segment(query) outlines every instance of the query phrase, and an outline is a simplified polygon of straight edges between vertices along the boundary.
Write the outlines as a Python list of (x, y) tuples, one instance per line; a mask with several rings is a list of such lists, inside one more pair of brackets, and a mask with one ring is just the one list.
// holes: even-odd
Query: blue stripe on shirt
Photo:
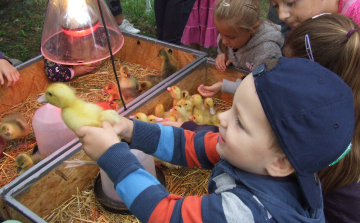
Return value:
[(205, 141), (204, 143), (205, 135), (210, 131), (200, 131), (195, 135), (194, 140), (194, 147), (196, 155), (200, 164), (202, 168), (209, 169), (213, 168), (214, 166), (215, 165), (211, 163), (206, 153), (205, 146)]
[(116, 185), (116, 190), (119, 195), (123, 200), (127, 206), (128, 207), (130, 207), (135, 198), (143, 191), (147, 188), (153, 185), (157, 185), (161, 183), (149, 173), (146, 171), (142, 169), (138, 169), (137, 171), (133, 172), (124, 178), (120, 183)]
[(169, 162), (172, 160), (174, 149), (174, 137), (173, 128), (169, 126), (165, 126), (165, 128), (162, 124), (158, 123), (157, 124), (161, 130), (161, 134), (159, 140), (158, 146), (156, 151), (153, 155), (164, 161)]

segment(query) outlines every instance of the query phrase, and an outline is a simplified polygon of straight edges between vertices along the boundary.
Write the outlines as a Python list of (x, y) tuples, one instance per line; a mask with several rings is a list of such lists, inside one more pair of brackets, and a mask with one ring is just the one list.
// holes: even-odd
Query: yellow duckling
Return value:
[(181, 98), (184, 99), (191, 99), (191, 97), (189, 91), (185, 90), (184, 89), (181, 93)]
[(192, 97), (192, 101), (194, 105), (193, 115), (194, 114), (198, 114), (203, 115), (204, 113), (203, 100), (200, 94), (194, 94)]
[(86, 102), (76, 97), (74, 89), (70, 88), (70, 87), (63, 83), (54, 83), (47, 88), (44, 95), (41, 96), (38, 100), (38, 102), (47, 102), (53, 105), (62, 109), (61, 112), (62, 118), (64, 122), (70, 129), (74, 131), (78, 128), (82, 126), (91, 126), (100, 127), (102, 121), (108, 121), (111, 125), (121, 122), (121, 116), (117, 112), (113, 110), (109, 110), (103, 111), (103, 109), (95, 104)]
[(149, 81), (140, 81), (139, 84), (139, 90), (144, 92), (145, 91), (149, 90), (152, 86), (153, 87), (152, 83)]
[(179, 101), (178, 100), (177, 105), (181, 105), (185, 108), (186, 112), (186, 117), (192, 116), (193, 114), (193, 110), (194, 106), (191, 100), (185, 99), (183, 99)]
[(120, 76), (119, 80), (120, 86), (121, 89), (126, 88), (133, 88), (138, 89), (138, 83), (137, 79), (130, 74), (130, 69), (128, 66), (124, 65), (120, 67)]
[[(0, 124), (0, 132), (3, 137), (7, 140), (19, 139), (24, 137), (24, 144), (19, 146), (22, 146), (20, 147), (26, 146), (26, 137), (28, 134), (30, 129), (24, 117), (19, 113), (15, 113), (7, 116), (3, 118), (2, 122)], [(16, 150), (20, 148), (16, 146)]]
[(180, 88), (174, 85), (174, 86), (169, 87), (166, 89), (170, 92), (173, 99), (173, 108), (176, 105), (179, 100), (181, 100), (181, 92)]
[(164, 111), (164, 107), (163, 104), (160, 103), (156, 105), (155, 110), (155, 116), (161, 118), (163, 118), (167, 120), (176, 121), (176, 117), (174, 116), (172, 112), (169, 111), (167, 112)]
[(181, 105), (177, 105), (172, 109), (169, 111), (174, 112), (175, 118), (176, 116), (176, 121), (180, 122), (184, 122), (188, 121), (188, 117), (187, 117), (185, 108)]
[(16, 157), (15, 161), (17, 168), (17, 172), (20, 174), (24, 173), (26, 171), (39, 162), (48, 156), (49, 155), (34, 154), (36, 155), (30, 156), (25, 153), (21, 153)]
[(157, 117), (154, 115), (148, 115), (148, 122), (150, 123), (154, 123), (161, 122), (165, 119)]
[(208, 111), (210, 115), (215, 115), (216, 111), (215, 113), (214, 106), (214, 102), (212, 98), (209, 97), (204, 99), (204, 103), (203, 105), (207, 113)]
[(161, 76), (162, 80), (163, 80), (179, 70), (179, 68), (171, 61), (169, 52), (165, 49), (164, 48), (160, 49), (158, 56), (162, 58), (163, 59), (161, 71)]
[(148, 117), (145, 113), (140, 112), (136, 113), (134, 116), (130, 116), (130, 118), (134, 118), (140, 121), (147, 122), (149, 122)]
[(203, 125), (204, 123), (204, 121), (202, 115), (198, 114), (193, 114), (193, 116), (190, 116), (189, 119), (190, 120), (194, 122), (199, 125)]

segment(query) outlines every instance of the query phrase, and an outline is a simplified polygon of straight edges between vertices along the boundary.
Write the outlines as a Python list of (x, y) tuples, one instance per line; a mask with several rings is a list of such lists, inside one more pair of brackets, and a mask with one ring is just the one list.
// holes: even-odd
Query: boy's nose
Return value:
[(229, 109), (228, 111), (222, 112), (222, 113), (218, 115), (218, 118), (220, 122), (220, 124), (223, 128), (227, 128), (227, 124), (228, 124), (226, 120), (227, 114), (229, 113)]
[(289, 18), (291, 14), (290, 13), (288, 7), (284, 6), (279, 6), (278, 10), (279, 18), (280, 20), (284, 21)]

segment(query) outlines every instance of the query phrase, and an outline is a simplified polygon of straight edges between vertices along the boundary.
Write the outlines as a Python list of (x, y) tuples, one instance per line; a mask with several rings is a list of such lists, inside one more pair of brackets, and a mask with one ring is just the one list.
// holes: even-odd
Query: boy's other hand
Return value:
[(122, 121), (121, 123), (117, 123), (113, 125), (113, 128), (117, 135), (118, 134), (121, 138), (121, 139), (129, 143), (132, 143), (132, 140), (134, 132), (134, 122), (124, 117), (122, 117)]
[(119, 139), (113, 127), (109, 124), (111, 123), (104, 121), (101, 128), (97, 127), (83, 126), (78, 128), (75, 132), (79, 139), (82, 144), (83, 149), (88, 156), (94, 160), (97, 160), (102, 154), (106, 152), (108, 148), (115, 144), (119, 142)]
[(202, 83), (197, 89), (198, 91), (201, 96), (206, 97), (212, 97), (221, 91), (223, 84), (222, 82), (218, 82), (210, 86), (204, 86)]
[(7, 87), (13, 87), (20, 79), (20, 75), (16, 68), (11, 65), (6, 59), (0, 59), (0, 84), (2, 85), (4, 84), (4, 80), (3, 76), (5, 76), (7, 78), (8, 82)]
[(220, 54), (216, 57), (215, 64), (216, 68), (220, 71), (223, 72), (227, 69), (225, 68), (231, 64), (231, 61), (229, 60), (226, 61), (226, 57), (224, 53)]

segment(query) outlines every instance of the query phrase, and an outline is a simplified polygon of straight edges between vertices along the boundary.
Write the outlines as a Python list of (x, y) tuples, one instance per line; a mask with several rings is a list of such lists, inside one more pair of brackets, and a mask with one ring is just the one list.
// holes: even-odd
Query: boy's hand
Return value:
[(117, 123), (113, 125), (113, 128), (117, 135), (118, 134), (121, 138), (121, 139), (131, 144), (134, 132), (134, 122), (124, 117), (122, 117), (122, 121), (121, 123)]
[(17, 69), (12, 66), (6, 59), (0, 59), (0, 84), (2, 85), (4, 84), (4, 80), (3, 76), (5, 76), (7, 78), (8, 82), (7, 87), (11, 87), (15, 85), (19, 80), (20, 79), (20, 75), (17, 70)]
[(102, 128), (86, 126), (83, 126), (75, 130), (75, 132), (79, 139), (82, 144), (83, 149), (88, 156), (94, 160), (97, 160), (102, 154), (106, 152), (108, 148), (114, 144), (119, 142), (119, 138), (110, 123), (106, 121), (102, 123)]
[(226, 59), (226, 57), (224, 53), (221, 53), (223, 54), (219, 54), (216, 58), (215, 63), (216, 68), (220, 71), (223, 72), (227, 69), (225, 68), (231, 64), (231, 61), (229, 60), (225, 61)]
[(198, 91), (201, 96), (206, 97), (212, 97), (221, 91), (223, 84), (222, 82), (218, 82), (210, 86), (204, 86), (202, 83), (197, 89)]
[(164, 121), (160, 123), (164, 126), (168, 126), (181, 127), (181, 125), (184, 123), (182, 122), (168, 121)]

